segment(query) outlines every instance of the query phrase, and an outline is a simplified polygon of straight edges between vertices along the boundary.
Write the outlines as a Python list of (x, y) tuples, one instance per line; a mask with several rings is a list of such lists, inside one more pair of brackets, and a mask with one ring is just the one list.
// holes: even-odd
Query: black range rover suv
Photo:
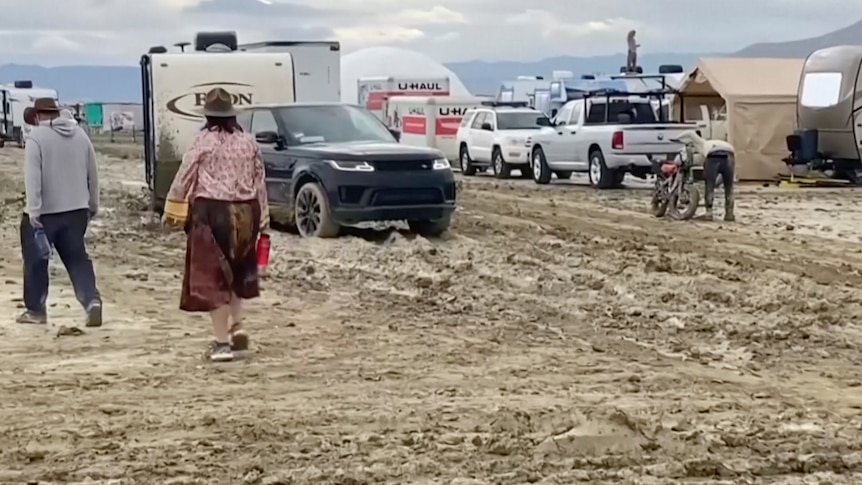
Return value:
[(266, 173), (266, 180), (272, 221), (294, 226), (302, 237), (336, 237), (342, 226), (368, 221), (406, 220), (412, 231), (425, 236), (438, 236), (447, 230), (455, 208), (456, 188), (450, 165), (441, 152), (435, 149), (399, 144), (395, 134), (369, 112), (357, 106), (334, 103), (300, 103), (287, 105), (259, 105), (245, 108), (238, 117), (238, 122), (246, 132), (253, 133), (261, 147)]

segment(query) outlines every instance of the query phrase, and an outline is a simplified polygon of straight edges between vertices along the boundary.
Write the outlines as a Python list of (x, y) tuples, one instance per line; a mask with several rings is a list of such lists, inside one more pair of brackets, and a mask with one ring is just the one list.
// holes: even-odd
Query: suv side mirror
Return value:
[(488, 131), (493, 131), (492, 127), (490, 123), (482, 123), (481, 128), (481, 130)]
[(280, 137), (276, 132), (272, 131), (263, 131), (255, 134), (255, 138), (258, 143), (265, 144), (278, 144)]
[(393, 128), (389, 128), (389, 131), (393, 137), (394, 137), (397, 142), (400, 142), (401, 136), (401, 131), (397, 129)]

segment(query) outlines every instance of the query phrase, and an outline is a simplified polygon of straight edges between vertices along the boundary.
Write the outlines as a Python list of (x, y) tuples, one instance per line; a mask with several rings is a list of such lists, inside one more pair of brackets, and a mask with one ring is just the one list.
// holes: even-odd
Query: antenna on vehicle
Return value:
[(181, 49), (181, 52), (185, 52), (185, 47), (191, 45), (191, 42), (178, 42), (173, 45)]

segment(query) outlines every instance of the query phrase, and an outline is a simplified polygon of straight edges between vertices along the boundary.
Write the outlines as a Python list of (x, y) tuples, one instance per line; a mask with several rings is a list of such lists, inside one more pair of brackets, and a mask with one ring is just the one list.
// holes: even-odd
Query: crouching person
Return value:
[(700, 219), (713, 220), (713, 214), (714, 194), (719, 176), (721, 177), (725, 196), (725, 209), (724, 220), (730, 222), (735, 221), (734, 201), (735, 151), (733, 146), (724, 140), (705, 140), (693, 130), (686, 130), (675, 140), (683, 143), (689, 148), (697, 160), (703, 160), (705, 187), (704, 202), (707, 213)]
[(37, 243), (37, 236), (51, 245), (66, 268), (71, 280), (76, 297), (86, 311), (87, 317), (86, 325), (93, 327), (102, 325), (102, 303), (97, 289), (93, 265), (85, 247), (85, 235), (90, 220), (99, 210), (99, 189), (94, 149), (88, 137), (71, 116), (62, 116), (55, 100), (44, 98), (35, 100), (33, 110), (28, 117), (36, 125), (30, 132), (25, 148), (25, 170), (26, 216), (21, 225), (21, 239), (24, 262), (24, 299), (26, 310), (18, 319), (19, 323), (47, 323), (46, 305), (49, 283), (48, 258), (44, 257), (43, 246)]

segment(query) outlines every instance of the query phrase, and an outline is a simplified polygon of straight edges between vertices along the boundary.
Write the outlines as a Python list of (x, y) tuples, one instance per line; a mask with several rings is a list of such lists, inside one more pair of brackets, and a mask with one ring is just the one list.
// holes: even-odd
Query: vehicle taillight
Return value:
[(617, 131), (612, 134), (611, 144), (613, 149), (624, 149), (624, 131)]

